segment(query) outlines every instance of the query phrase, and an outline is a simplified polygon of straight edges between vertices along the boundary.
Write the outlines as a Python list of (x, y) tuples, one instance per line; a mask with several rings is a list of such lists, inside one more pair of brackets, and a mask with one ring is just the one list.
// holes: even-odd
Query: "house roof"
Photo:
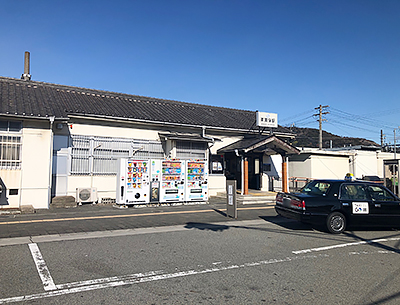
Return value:
[[(74, 115), (81, 115), (87, 117), (104, 117), (138, 121), (150, 123), (166, 123), (182, 125), (214, 127), (224, 129), (237, 129), (245, 131), (255, 129), (255, 112), (251, 111), (219, 107), (169, 100), (90, 89), (19, 79), (0, 77), (0, 114), (24, 117), (40, 118), (53, 116), (57, 119), (67, 119)], [(275, 132), (288, 133), (281, 126)]]

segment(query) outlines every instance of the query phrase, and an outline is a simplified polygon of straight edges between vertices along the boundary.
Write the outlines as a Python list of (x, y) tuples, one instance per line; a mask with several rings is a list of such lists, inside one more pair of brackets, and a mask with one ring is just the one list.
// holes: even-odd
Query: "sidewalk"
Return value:
[[(58, 208), (42, 210), (38, 210), (32, 214), (18, 214), (0, 215), (0, 238), (5, 238), (75, 233), (129, 229), (178, 225), (193, 223), (209, 223), (222, 222), (235, 219), (226, 216), (226, 203), (217, 199), (213, 199), (207, 204), (168, 205), (122, 208), (118, 206), (110, 204), (88, 204), (72, 208)], [(267, 202), (262, 204), (242, 205), (238, 206), (238, 220), (253, 220), (265, 215), (275, 215), (274, 207), (274, 203)]]

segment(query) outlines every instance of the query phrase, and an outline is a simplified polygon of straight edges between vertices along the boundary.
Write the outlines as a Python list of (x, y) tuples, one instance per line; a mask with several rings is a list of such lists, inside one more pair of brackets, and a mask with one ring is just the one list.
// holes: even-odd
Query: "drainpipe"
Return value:
[(214, 146), (215, 142), (215, 141), (213, 137), (206, 136), (206, 127), (204, 126), (202, 126), (202, 136), (203, 138), (211, 140), (212, 142), (210, 146), (209, 147), (207, 143), (208, 148), (208, 152), (209, 152), (207, 156), (206, 155), (206, 159), (208, 162), (209, 166), (211, 166), (210, 163), (210, 158), (207, 157), (210, 155), (211, 151), (211, 147)]
[(50, 127), (50, 147), (49, 166), (49, 173), (48, 192), (48, 207), (46, 208), (50, 208), (51, 194), (52, 176), (52, 169), (53, 151), (54, 139), (53, 130), (52, 130), (55, 117), (53, 116), (51, 117), (49, 117)]

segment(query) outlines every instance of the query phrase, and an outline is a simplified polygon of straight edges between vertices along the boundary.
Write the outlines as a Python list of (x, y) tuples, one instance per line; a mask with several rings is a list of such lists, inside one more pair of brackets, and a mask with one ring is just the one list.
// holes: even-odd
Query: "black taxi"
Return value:
[(344, 231), (349, 225), (354, 226), (385, 226), (395, 228), (400, 227), (400, 199), (384, 186), (373, 182), (363, 181), (358, 180), (354, 181), (344, 180), (314, 180), (310, 182), (298, 192), (294, 193), (289, 193), (279, 192), (276, 197), (276, 202), (275, 209), (278, 214), (284, 217), (298, 220), (302, 222), (314, 225), (325, 225), (329, 232), (338, 234)]

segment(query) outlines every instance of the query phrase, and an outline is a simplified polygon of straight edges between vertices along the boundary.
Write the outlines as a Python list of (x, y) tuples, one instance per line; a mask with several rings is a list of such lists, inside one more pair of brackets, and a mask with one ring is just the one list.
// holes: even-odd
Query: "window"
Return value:
[(209, 169), (210, 174), (223, 174), (224, 172), (224, 167), (223, 156), (221, 155), (211, 155), (210, 158), (210, 171)]
[(379, 201), (393, 201), (397, 200), (392, 196), (394, 195), (391, 194), (386, 190), (379, 186), (369, 186), (368, 189), (368, 191), (372, 199), (372, 200)]
[(160, 159), (164, 157), (164, 153), (161, 142), (154, 141), (104, 137), (96, 137), (73, 135), (72, 138), (71, 169), (71, 174), (78, 175), (88, 175), (92, 174), (97, 175), (116, 175), (118, 158), (125, 157), (131, 157), (149, 159), (149, 158)]
[(272, 170), (271, 165), (270, 163), (269, 163), (264, 163), (263, 166), (263, 172), (271, 172), (271, 168)]
[(325, 196), (328, 191), (331, 185), (330, 183), (318, 181), (311, 181), (311, 182), (307, 184), (304, 188), (302, 188), (300, 192), (303, 193), (310, 195), (316, 195)]
[(4, 121), (0, 121), (0, 168), (5, 169), (21, 169), (21, 160), (22, 140), (22, 136), (17, 134), (22, 130), (22, 122)]
[(176, 156), (177, 158), (190, 159), (205, 159), (206, 155), (207, 143), (203, 142), (181, 141), (176, 141)]
[(22, 122), (10, 121), (0, 121), (0, 132), (21, 132), (22, 126)]
[(340, 192), (340, 199), (343, 200), (368, 200), (364, 186), (359, 184), (342, 184)]

